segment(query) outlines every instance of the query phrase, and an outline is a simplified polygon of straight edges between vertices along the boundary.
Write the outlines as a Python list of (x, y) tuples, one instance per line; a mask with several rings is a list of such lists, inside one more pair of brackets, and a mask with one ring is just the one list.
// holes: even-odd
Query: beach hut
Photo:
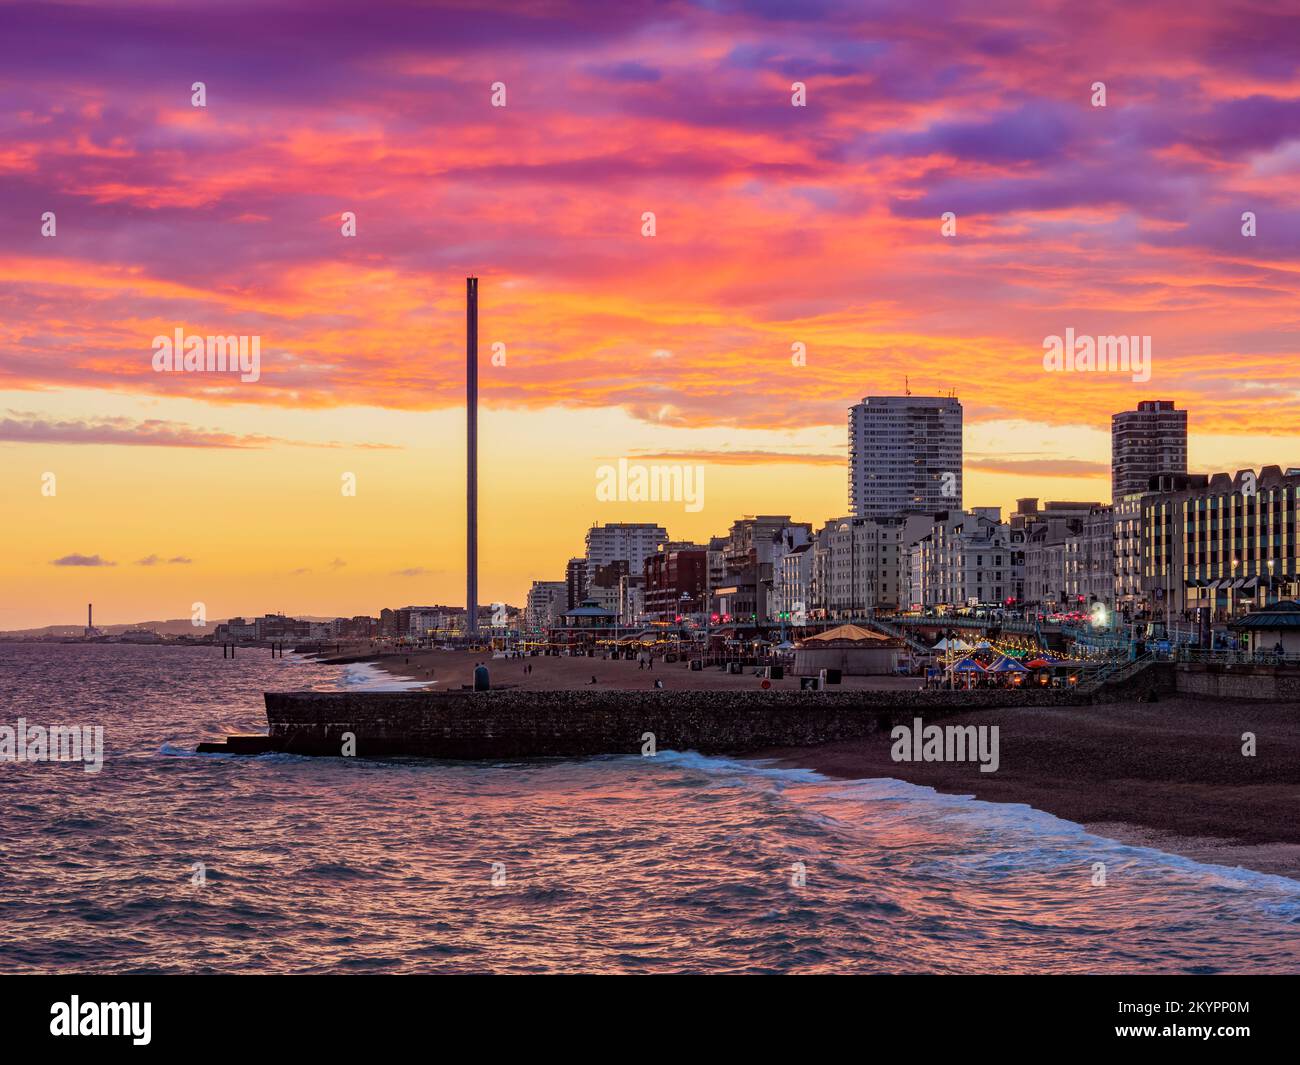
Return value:
[(793, 671), (795, 675), (804, 676), (816, 675), (823, 669), (838, 670), (844, 675), (889, 675), (896, 671), (901, 645), (900, 641), (856, 625), (846, 624), (803, 640), (795, 651)]

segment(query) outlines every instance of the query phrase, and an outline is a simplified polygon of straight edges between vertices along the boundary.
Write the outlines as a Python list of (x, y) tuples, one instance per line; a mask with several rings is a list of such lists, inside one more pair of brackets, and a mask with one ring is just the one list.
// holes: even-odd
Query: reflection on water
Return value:
[[(249, 652), (233, 662), (205, 648), (0, 644), (1, 721), (104, 724), (106, 767), (96, 776), (68, 764), (0, 765), (0, 807), (5, 811), (0, 870), (0, 971), (638, 971), (1141, 972), (1294, 971), (1299, 961), (1300, 883), (1121, 846), (1030, 808), (977, 802), (894, 781), (830, 782), (814, 774), (687, 754), (511, 764), (209, 756), (190, 754), (198, 740), (265, 728), (261, 691), (374, 684), (375, 671), (328, 667)], [(1106, 863), (1106, 887), (1091, 886), (1096, 862)], [(204, 886), (192, 886), (195, 863), (204, 865)]]

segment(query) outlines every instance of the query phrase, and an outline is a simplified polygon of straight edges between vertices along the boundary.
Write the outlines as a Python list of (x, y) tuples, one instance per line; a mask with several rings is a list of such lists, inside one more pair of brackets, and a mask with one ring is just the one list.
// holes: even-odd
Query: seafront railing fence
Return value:
[(1129, 638), (1123, 634), (1072, 627), (1062, 626), (1061, 630), (1062, 634), (1080, 646), (1103, 650), (1119, 650), (1127, 647), (1130, 642)]
[(916, 652), (926, 654), (930, 653), (931, 648), (921, 641), (909, 635), (902, 627), (877, 617), (865, 619), (865, 625), (876, 628), (884, 634), (903, 641), (907, 646)]
[(1016, 619), (981, 618), (961, 616), (935, 615), (924, 617), (894, 617), (889, 620), (900, 627), (925, 628), (973, 628), (984, 629), (997, 628), (1003, 631), (1032, 635), (1036, 635), (1042, 632), (1055, 632), (1059, 630), (1059, 624), (1055, 623), (1025, 621)]
[(1077, 687), (1081, 691), (1090, 692), (1098, 690), (1105, 684), (1121, 682), (1137, 675), (1155, 663), (1171, 660), (1171, 656), (1157, 652), (1148, 652), (1134, 659), (1123, 659), (1107, 663), (1094, 667), (1087, 667)]
[(1278, 653), (1266, 650), (1223, 649), (1179, 648), (1174, 656), (1176, 661), (1182, 663), (1190, 663), (1194, 662), (1224, 664), (1279, 665), (1300, 666), (1300, 653)]

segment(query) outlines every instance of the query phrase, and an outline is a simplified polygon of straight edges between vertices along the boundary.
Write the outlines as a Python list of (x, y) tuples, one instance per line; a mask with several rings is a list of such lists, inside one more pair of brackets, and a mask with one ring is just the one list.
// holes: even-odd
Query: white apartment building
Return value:
[(813, 563), (814, 607), (819, 616), (833, 619), (860, 616), (875, 610), (890, 610), (907, 606), (909, 598), (910, 547), (930, 530), (934, 520), (925, 514), (876, 520), (848, 516), (830, 521), (817, 533)]
[(808, 541), (780, 554), (779, 565), (774, 563), (774, 615), (796, 624), (802, 624), (812, 617), (814, 607), (813, 596), (813, 577), (816, 552), (814, 543)]
[(1001, 521), (1001, 508), (984, 507), (965, 512), (955, 512), (935, 518), (928, 534), (919, 539), (911, 551), (910, 599), (912, 604), (924, 607), (961, 607), (979, 604), (1004, 603), (1015, 596), (1015, 590), (1025, 579), (1017, 543), (1010, 525)]
[(1113, 506), (1097, 505), (1082, 522), (1080, 530), (1067, 534), (1064, 544), (1064, 574), (1066, 601), (1076, 608), (1086, 609), (1094, 603), (1102, 603), (1109, 607), (1114, 606), (1114, 511)]
[(446, 627), (446, 612), (437, 608), (409, 607), (408, 635), (414, 638), (422, 638)]
[[(811, 582), (812, 540), (811, 527), (803, 524), (792, 524), (774, 535), (770, 553), (770, 579), (763, 579), (767, 595), (765, 617), (779, 620), (782, 614), (793, 615), (801, 609), (806, 616), (810, 608), (808, 597)], [(786, 558), (792, 559), (790, 574), (794, 583), (787, 587)]]
[(1113, 602), (1116, 609), (1132, 612), (1146, 607), (1143, 585), (1143, 492), (1135, 492), (1117, 498), (1113, 505), (1113, 573)]
[(660, 546), (668, 544), (668, 534), (664, 527), (651, 523), (609, 523), (593, 526), (586, 535), (586, 582), (588, 591), (595, 582), (597, 568), (625, 561), (629, 574), (643, 573), (645, 559), (658, 551)]
[(1073, 609), (1092, 601), (1088, 596), (1096, 594), (1098, 599), (1109, 602), (1109, 592), (1105, 593), (1106, 573), (1110, 570), (1109, 549), (1105, 541), (1111, 534), (1112, 508), (1099, 502), (1049, 501), (1040, 508), (1037, 498), (1019, 499), (1011, 524), (1013, 530), (1023, 531), (1024, 573), (1023, 594), (1016, 597), (1028, 606), (1050, 611)]
[(531, 631), (537, 631), (559, 623), (567, 606), (567, 594), (568, 586), (566, 581), (534, 581), (528, 592), (525, 609), (525, 627)]
[(960, 511), (962, 504), (963, 415), (961, 403), (954, 397), (870, 396), (848, 410), (849, 477), (849, 510), (859, 518), (883, 518), (911, 512), (931, 513)]
[(1068, 604), (1066, 586), (1066, 540), (1071, 530), (1065, 527), (1053, 527), (1045, 523), (1028, 528), (1025, 543), (1025, 601), (1048, 611), (1063, 610)]

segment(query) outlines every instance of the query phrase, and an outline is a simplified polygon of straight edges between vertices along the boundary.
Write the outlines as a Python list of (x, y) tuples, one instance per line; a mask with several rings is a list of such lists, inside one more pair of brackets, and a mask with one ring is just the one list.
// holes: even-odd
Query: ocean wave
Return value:
[[(1015, 849), (1007, 876), (1026, 868), (1059, 863), (1064, 857), (1077, 864), (1079, 853), (1116, 855), (1177, 869), (1202, 879), (1206, 886), (1235, 890), (1255, 888), (1282, 894), (1300, 909), (1300, 881), (1282, 876), (1204, 862), (1151, 847), (1129, 844), (1092, 833), (1081, 825), (1025, 804), (988, 802), (969, 795), (940, 792), (931, 787), (891, 778), (865, 778), (853, 780), (831, 777), (812, 769), (783, 766), (768, 760), (734, 758), (688, 752), (661, 751), (654, 757), (681, 768), (726, 776), (763, 780), (782, 785), (817, 785), (828, 790), (823, 797), (847, 804), (864, 818), (879, 816), (881, 803), (920, 804), (926, 811), (959, 818), (975, 829), (993, 831)], [(862, 823), (859, 818), (829, 815), (846, 828)], [(1045, 846), (1034, 846), (1033, 840), (1051, 841)]]
[[(372, 971), (597, 972), (1294, 972), (1299, 964), (1300, 885), (1293, 881), (1116, 842), (1028, 806), (984, 802), (889, 778), (845, 780), (770, 762), (664, 750), (657, 755), (489, 762), (316, 758), (274, 752), (215, 763), (195, 759), (194, 742), (230, 725), (252, 732), (264, 721), (263, 692), (276, 689), (361, 690), (368, 684), (424, 686), (388, 676), (371, 663), (334, 665), (242, 653), (234, 663), (209, 650), (28, 648), (5, 674), (19, 706), (77, 705), (101, 713), (114, 749), (103, 774), (0, 772), (0, 805), (22, 829), (7, 836), (0, 907), (0, 972), (328, 972), (351, 966)], [(1088, 879), (1093, 859), (1107, 863), (1110, 881), (1099, 890)], [(204, 886), (189, 880), (197, 861), (208, 869)], [(131, 694), (106, 698), (106, 685)]]
[(371, 663), (361, 662), (357, 663), (346, 663), (337, 684), (337, 690), (379, 692), (391, 692), (424, 689), (436, 682), (417, 679), (400, 677), (383, 670)]

